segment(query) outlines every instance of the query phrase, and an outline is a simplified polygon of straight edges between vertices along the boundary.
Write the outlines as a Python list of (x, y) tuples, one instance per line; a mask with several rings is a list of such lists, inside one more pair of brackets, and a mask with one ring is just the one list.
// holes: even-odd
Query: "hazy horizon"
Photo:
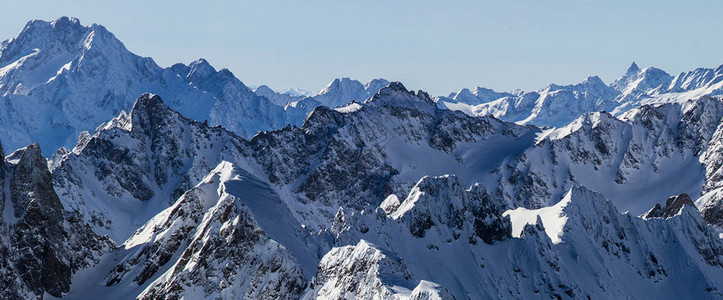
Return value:
[(305, 2), (277, 1), (266, 3), (221, 2), (199, 5), (189, 1), (157, 2), (96, 3), (87, 1), (55, 2), (45, 1), (32, 10), (22, 9), (28, 3), (4, 0), (0, 9), (15, 12), (0, 19), (0, 40), (13, 38), (30, 19), (54, 20), (62, 16), (78, 17), (83, 25), (101, 24), (118, 37), (129, 50), (139, 55), (151, 57), (160, 65), (166, 67), (178, 62), (186, 63), (205, 57), (216, 69), (227, 68), (246, 84), (252, 86), (265, 84), (276, 90), (298, 88), (316, 92), (337, 77), (348, 77), (364, 82), (376, 78), (401, 81), (410, 89), (422, 89), (434, 95), (446, 95), (464, 88), (484, 87), (502, 91), (521, 89), (528, 91), (541, 89), (550, 84), (575, 84), (595, 74), (608, 83), (621, 76), (634, 60), (641, 68), (652, 66), (660, 68), (673, 75), (700, 67), (712, 68), (723, 64), (722, 40), (715, 38), (723, 23), (716, 15), (723, 5), (712, 1), (685, 2), (681, 1), (644, 1), (633, 3), (618, 1), (580, 3), (520, 1), (512, 4), (484, 1), (457, 1), (453, 3), (385, 1), (368, 1), (361, 3), (322, 1)]

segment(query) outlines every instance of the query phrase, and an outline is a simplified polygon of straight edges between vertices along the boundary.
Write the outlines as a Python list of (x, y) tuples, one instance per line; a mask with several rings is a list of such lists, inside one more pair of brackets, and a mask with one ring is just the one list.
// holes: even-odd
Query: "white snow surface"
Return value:
[(569, 205), (572, 197), (572, 189), (555, 205), (534, 210), (527, 209), (522, 207), (506, 211), (502, 216), (509, 216), (512, 224), (512, 237), (521, 237), (524, 227), (529, 224), (536, 225), (539, 219), (544, 224), (545, 232), (552, 242), (556, 244), (561, 242), (561, 237), (563, 233), (563, 229), (566, 223), (568, 218), (562, 210)]

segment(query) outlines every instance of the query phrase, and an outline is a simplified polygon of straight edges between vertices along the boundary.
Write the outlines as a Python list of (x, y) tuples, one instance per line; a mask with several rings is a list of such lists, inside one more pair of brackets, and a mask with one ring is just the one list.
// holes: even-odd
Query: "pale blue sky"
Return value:
[(350, 77), (364, 81), (378, 77), (402, 81), (408, 88), (425, 90), (435, 95), (441, 95), (467, 87), (483, 86), (499, 90), (537, 90), (550, 83), (567, 84), (579, 82), (589, 75), (598, 75), (608, 83), (622, 74), (634, 59), (641, 67), (655, 66), (674, 74), (699, 67), (715, 67), (723, 63), (723, 1), (401, 1), (314, 1), (150, 1), (3, 1), (0, 5), (0, 40), (14, 37), (30, 19), (52, 20), (64, 15), (78, 17), (83, 24), (99, 23), (105, 26), (137, 54), (152, 57), (163, 67), (178, 62), (187, 63), (203, 56), (218, 68), (226, 67), (248, 85), (266, 84), (276, 89), (295, 87), (316, 91), (336, 77)]

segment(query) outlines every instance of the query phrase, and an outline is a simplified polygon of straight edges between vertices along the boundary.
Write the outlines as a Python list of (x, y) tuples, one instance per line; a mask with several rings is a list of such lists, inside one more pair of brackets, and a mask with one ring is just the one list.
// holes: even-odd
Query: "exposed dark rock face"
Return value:
[(81, 268), (97, 263), (99, 256), (112, 248), (113, 244), (108, 238), (99, 236), (70, 212), (65, 212), (61, 203), (53, 188), (51, 174), (37, 144), (33, 144), (25, 148), (13, 152), (7, 160), (12, 162), (1, 164), (0, 178), (3, 186), (7, 186), (11, 195), (4, 195), (5, 205), (12, 205), (14, 220), (3, 220), (2, 229), (9, 237), (0, 241), (0, 271), (3, 275), (3, 287), (0, 291), (0, 297), (7, 299), (21, 299), (34, 296), (41, 297), (45, 292), (58, 298), (70, 290), (71, 274)]
[(57, 297), (70, 290), (70, 266), (60, 262), (56, 256), (58, 249), (53, 246), (63, 243), (63, 226), (62, 206), (52, 187), (51, 176), (40, 153), (39, 146), (35, 144), (27, 147), (21, 154), (18, 164), (14, 167), (13, 176), (10, 182), (11, 200), (14, 206), (14, 216), (19, 219), (15, 226), (12, 238), (19, 255), (17, 263), (18, 271), (22, 280), (30, 286), (34, 293), (38, 295), (45, 291)]
[(687, 205), (696, 208), (692, 200), (687, 194), (684, 193), (677, 196), (673, 196), (667, 199), (664, 208), (657, 204), (650, 210), (644, 215), (644, 218), (662, 218), (666, 219), (671, 217), (677, 214), (683, 207)]
[[(247, 141), (220, 127), (210, 127), (182, 116), (165, 105), (158, 95), (145, 94), (138, 98), (130, 114), (123, 114), (103, 125), (86, 141), (79, 142), (72, 152), (57, 160), (53, 178), (55, 189), (69, 209), (81, 211), (86, 222), (92, 223), (98, 232), (109, 234), (121, 244), (126, 237), (117, 237), (110, 231), (115, 221), (103, 213), (111, 208), (94, 210), (87, 202), (101, 198), (122, 199), (152, 200), (162, 202), (166, 205), (175, 201), (186, 191), (194, 186), (222, 160), (236, 162), (249, 155)], [(88, 185), (101, 186), (100, 190), (89, 191)], [(161, 190), (173, 192), (158, 195)]]
[(674, 196), (667, 199), (665, 207), (663, 208), (663, 212), (662, 217), (667, 218), (671, 217), (679, 212), (681, 208), (685, 205), (691, 206), (692, 207), (696, 207), (691, 199), (687, 194), (684, 193), (677, 196)]
[(723, 202), (718, 202), (717, 205), (711, 205), (702, 210), (702, 215), (704, 219), (708, 224), (712, 224), (718, 226), (723, 226)]
[(434, 227), (442, 237), (452, 241), (463, 237), (472, 243), (476, 243), (475, 236), (488, 244), (511, 237), (511, 226), (509, 220), (501, 216), (506, 208), (503, 203), (491, 197), (481, 185), (474, 185), (468, 190), (464, 189), (456, 176), (441, 176), (439, 177), (423, 177), (411, 191), (406, 199), (399, 204), (386, 202), (382, 204), (382, 208), (392, 217), (407, 225), (411, 234), (418, 238), (423, 238), (426, 232)]
[(661, 218), (663, 210), (660, 204), (656, 203), (653, 208), (651, 208), (648, 212), (643, 215), (645, 219), (650, 218)]

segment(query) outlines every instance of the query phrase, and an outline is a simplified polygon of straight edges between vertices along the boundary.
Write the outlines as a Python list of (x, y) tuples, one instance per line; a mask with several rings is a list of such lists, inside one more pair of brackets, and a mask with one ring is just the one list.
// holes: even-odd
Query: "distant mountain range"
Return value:
[(185, 115), (199, 121), (207, 121), (211, 125), (220, 125), (241, 135), (249, 138), (260, 131), (277, 129), (290, 124), (300, 126), (310, 111), (318, 105), (337, 106), (354, 100), (363, 101), (389, 82), (382, 80), (374, 80), (365, 85), (347, 78), (335, 80), (324, 90), (310, 97), (294, 92), (276, 93), (264, 86), (252, 91), (226, 69), (216, 70), (203, 58), (188, 64), (176, 64), (168, 68), (159, 67), (152, 59), (138, 56), (130, 52), (115, 36), (100, 25), (84, 26), (76, 19), (66, 17), (50, 22), (36, 20), (29, 22), (17, 37), (0, 43), (0, 99), (3, 108), (0, 112), (0, 131), (7, 151), (38, 141), (47, 157), (60, 147), (72, 148), (81, 131), (93, 131), (97, 125), (115, 116), (123, 110), (128, 111), (139, 94), (147, 92), (163, 95), (169, 105)]
[[(162, 95), (170, 107), (193, 119), (219, 125), (248, 138), (261, 131), (278, 129), (288, 125), (301, 125), (310, 111), (317, 106), (340, 107), (354, 100), (361, 103), (390, 82), (378, 78), (365, 84), (348, 78), (336, 79), (316, 94), (298, 90), (276, 92), (264, 85), (251, 90), (226, 69), (216, 70), (203, 58), (188, 64), (176, 64), (168, 68), (159, 67), (152, 59), (135, 55), (101, 25), (84, 26), (76, 19), (66, 17), (50, 22), (36, 20), (29, 22), (17, 37), (0, 43), (0, 99), (4, 108), (0, 113), (0, 129), (7, 152), (36, 141), (41, 145), (46, 156), (61, 147), (72, 148), (81, 131), (94, 131), (93, 126), (113, 117), (123, 110), (129, 110), (137, 95), (146, 92)], [(676, 102), (708, 95), (719, 95), (723, 89), (723, 66), (716, 69), (698, 69), (673, 77), (656, 68), (640, 69), (634, 62), (625, 75), (608, 86), (596, 77), (591, 77), (579, 84), (566, 86), (552, 85), (538, 92), (497, 92), (483, 88), (472, 90), (464, 89), (448, 96), (435, 98), (440, 108), (459, 110), (472, 115), (492, 115), (503, 120), (540, 126), (563, 126), (584, 113), (605, 110), (617, 115), (642, 104)]]
[(578, 84), (563, 86), (553, 84), (542, 90), (535, 92), (525, 92), (501, 93), (480, 87), (473, 91), (463, 89), (446, 97), (439, 97), (440, 106), (465, 112), (471, 115), (492, 115), (503, 120), (524, 124), (533, 124), (539, 126), (563, 126), (585, 113), (605, 110), (617, 116), (635, 107), (646, 104), (680, 102), (705, 96), (723, 95), (723, 66), (713, 69), (700, 68), (693, 71), (685, 72), (674, 77), (659, 69), (651, 67), (640, 69), (634, 62), (624, 75), (609, 85), (605, 84), (599, 77), (593, 76)]

